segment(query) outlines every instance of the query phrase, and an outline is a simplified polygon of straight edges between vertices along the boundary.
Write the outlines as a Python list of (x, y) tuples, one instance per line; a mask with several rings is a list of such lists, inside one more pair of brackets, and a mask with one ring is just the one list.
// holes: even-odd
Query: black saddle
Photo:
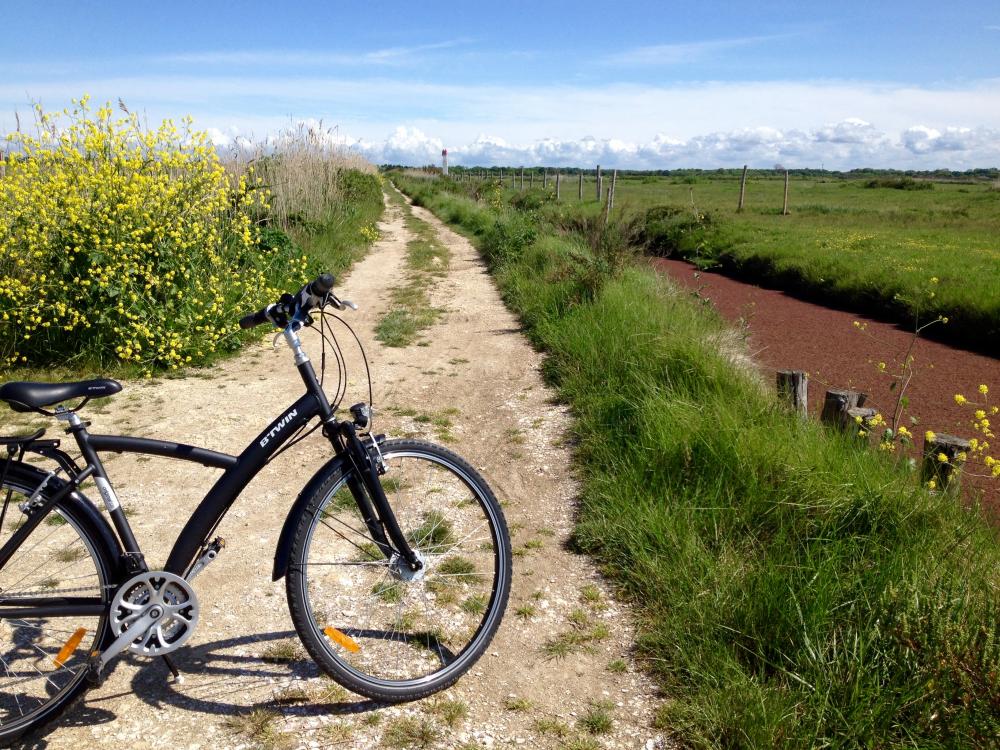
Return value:
[(112, 379), (97, 379), (86, 381), (67, 383), (9, 382), (0, 387), (0, 399), (6, 402), (16, 412), (43, 411), (43, 407), (78, 398), (89, 399), (110, 396), (123, 390), (121, 384)]

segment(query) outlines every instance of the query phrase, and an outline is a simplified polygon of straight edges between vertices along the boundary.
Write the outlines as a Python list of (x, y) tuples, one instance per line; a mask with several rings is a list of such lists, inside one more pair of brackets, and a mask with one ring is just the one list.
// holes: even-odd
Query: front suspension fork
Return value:
[(358, 437), (354, 423), (345, 421), (339, 424), (339, 436), (342, 442), (342, 448), (356, 469), (348, 479), (348, 484), (373, 539), (386, 558), (390, 558), (395, 550), (412, 571), (420, 570), (423, 564), (410, 546), (397, 521), (379, 480), (379, 467), (374, 457)]

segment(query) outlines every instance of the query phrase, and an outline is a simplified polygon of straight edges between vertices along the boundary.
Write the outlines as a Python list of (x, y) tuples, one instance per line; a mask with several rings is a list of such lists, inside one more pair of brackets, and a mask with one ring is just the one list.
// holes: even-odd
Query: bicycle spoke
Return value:
[(322, 512), (316, 514), (308, 550), (298, 570), (315, 571), (306, 593), (313, 611), (336, 611), (359, 648), (350, 650), (331, 637), (322, 639), (322, 649), (360, 674), (391, 681), (410, 680), (448, 668), (482, 631), (481, 623), (494, 605), (497, 569), (496, 540), (483, 500), (452, 470), (423, 456), (390, 456), (386, 458), (387, 469), (381, 480), (390, 508), (411, 547), (425, 563), (421, 571), (413, 573), (397, 560), (354, 560), (348, 549), (366, 552), (370, 536), (354, 526), (361, 522), (356, 507), (333, 512), (333, 497), (347, 489), (343, 480), (329, 492)]
[[(106, 615), (62, 615), (52, 618), (24, 613), (0, 620), (0, 724), (5, 738), (15, 736), (47, 712), (56, 710), (81, 690), (86, 657), (105, 633)], [(51, 601), (54, 605), (66, 596), (75, 603), (88, 602), (105, 606), (110, 594), (107, 573), (110, 563), (105, 562), (100, 544), (90, 528), (76, 519), (73, 508), (56, 505), (23, 542), (3, 568), (0, 580), (0, 599), (12, 607), (33, 606)], [(26, 516), (4, 529), (5, 534), (13, 526), (23, 528)], [(5, 480), (4, 488), (15, 486), (22, 492), (15, 479), (12, 485)], [(58, 523), (48, 524), (48, 519), (58, 519)]]

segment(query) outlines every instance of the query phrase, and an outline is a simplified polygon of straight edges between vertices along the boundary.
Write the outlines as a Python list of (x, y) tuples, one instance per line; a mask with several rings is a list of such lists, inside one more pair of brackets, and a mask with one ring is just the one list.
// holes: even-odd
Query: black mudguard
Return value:
[(289, 511), (284, 522), (276, 547), (272, 575), (272, 580), (277, 581), (286, 575), (294, 533), (299, 521), (300, 516), (305, 512), (308, 501), (331, 474), (340, 473), (342, 465), (346, 459), (341, 456), (336, 456), (323, 465), (313, 476), (302, 489)]
[[(116, 567), (111, 571), (116, 584), (122, 581), (125, 574), (121, 565), (122, 551), (120, 544), (109, 524), (94, 504), (82, 493), (74, 491), (68, 497), (82, 522), (88, 526), (88, 530), (97, 543), (103, 546), (108, 558)], [(45, 479), (46, 473), (34, 467), (21, 463), (13, 463), (9, 469), (9, 476), (18, 479), (28, 485), (39, 485)], [(65, 481), (54, 477), (47, 486), (57, 490), (65, 485)]]

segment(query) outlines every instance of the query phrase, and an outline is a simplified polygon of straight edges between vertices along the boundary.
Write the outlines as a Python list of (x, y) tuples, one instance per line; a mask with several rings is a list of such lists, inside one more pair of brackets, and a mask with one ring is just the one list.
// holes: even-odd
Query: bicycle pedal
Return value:
[(104, 682), (106, 675), (104, 674), (100, 651), (95, 650), (91, 652), (88, 662), (87, 672), (85, 678), (90, 685), (94, 687), (100, 687)]

